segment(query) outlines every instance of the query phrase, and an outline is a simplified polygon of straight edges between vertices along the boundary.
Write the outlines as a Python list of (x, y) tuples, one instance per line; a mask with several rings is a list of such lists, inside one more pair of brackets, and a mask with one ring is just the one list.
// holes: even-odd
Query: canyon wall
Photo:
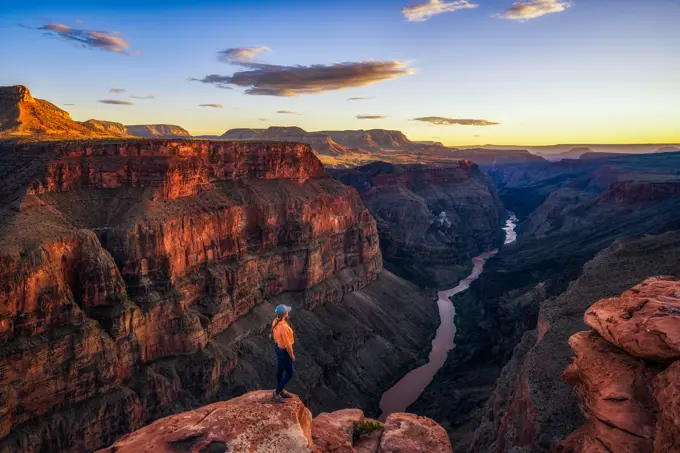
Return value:
[(375, 221), (354, 190), (328, 177), (308, 145), (288, 143), (243, 143), (176, 140), (127, 140), (22, 144), (6, 143), (0, 146), (2, 220), (0, 224), (0, 452), (85, 452), (95, 450), (159, 417), (273, 384), (273, 358), (267, 332), (274, 306), (282, 301), (292, 305), (299, 348), (297, 390), (315, 410), (345, 407), (348, 400), (369, 409), (393, 373), (421, 358), (419, 349), (437, 323), (433, 300), (383, 269)]
[(620, 239), (586, 264), (580, 276), (570, 283), (566, 291), (554, 297), (545, 298), (540, 304), (540, 310), (535, 328), (525, 333), (497, 382), (495, 388), (482, 413), (482, 422), (476, 427), (470, 451), (498, 453), (511, 450), (523, 453), (551, 452), (571, 432), (583, 425), (584, 419), (580, 412), (578, 395), (561, 377), (573, 354), (569, 346), (569, 338), (587, 327), (583, 319), (588, 308), (600, 299), (615, 297), (653, 275), (680, 276), (680, 233), (675, 231), (656, 236)]
[(330, 171), (333, 176), (358, 190), (363, 201), (377, 219), (381, 245), (386, 267), (401, 276), (424, 286), (440, 288), (453, 286), (469, 269), (470, 258), (502, 245), (501, 222), (504, 212), (492, 181), (480, 171), (477, 165), (467, 160), (457, 160), (444, 167), (431, 167), (423, 165), (400, 165), (378, 162), (351, 169)]

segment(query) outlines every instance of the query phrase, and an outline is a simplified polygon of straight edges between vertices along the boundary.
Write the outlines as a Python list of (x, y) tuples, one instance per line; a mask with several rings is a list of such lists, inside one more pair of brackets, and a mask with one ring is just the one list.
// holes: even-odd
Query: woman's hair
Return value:
[(271, 332), (272, 338), (274, 330), (279, 323), (284, 319), (285, 313), (282, 315), (277, 315), (277, 317), (275, 319), (276, 322), (274, 323), (272, 327)]

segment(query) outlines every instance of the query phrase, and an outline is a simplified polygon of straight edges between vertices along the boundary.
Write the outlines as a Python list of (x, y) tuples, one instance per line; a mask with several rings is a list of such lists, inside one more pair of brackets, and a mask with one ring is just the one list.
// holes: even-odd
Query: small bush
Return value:
[(359, 422), (353, 422), (354, 428), (353, 435), (354, 441), (358, 440), (361, 436), (366, 435), (372, 434), (374, 432), (383, 430), (383, 425), (379, 422), (371, 420), (367, 420)]

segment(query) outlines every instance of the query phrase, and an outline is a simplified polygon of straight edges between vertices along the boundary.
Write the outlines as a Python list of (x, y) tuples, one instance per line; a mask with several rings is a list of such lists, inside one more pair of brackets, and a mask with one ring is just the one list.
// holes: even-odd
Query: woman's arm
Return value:
[(292, 344), (287, 344), (286, 346), (286, 350), (292, 361), (296, 361), (295, 356), (293, 352), (293, 348)]

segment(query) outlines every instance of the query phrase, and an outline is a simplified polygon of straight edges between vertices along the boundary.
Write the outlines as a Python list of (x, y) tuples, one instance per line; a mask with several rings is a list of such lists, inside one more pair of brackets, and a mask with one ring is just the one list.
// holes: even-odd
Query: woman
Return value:
[(275, 342), (275, 350), (277, 358), (277, 387), (272, 396), (273, 401), (281, 403), (286, 398), (290, 398), (293, 396), (284, 390), (285, 386), (294, 375), (294, 369), (293, 364), (295, 357), (293, 350), (294, 336), (291, 328), (287, 321), (292, 307), (284, 305), (278, 305), (275, 310), (277, 316), (272, 323), (272, 336)]

